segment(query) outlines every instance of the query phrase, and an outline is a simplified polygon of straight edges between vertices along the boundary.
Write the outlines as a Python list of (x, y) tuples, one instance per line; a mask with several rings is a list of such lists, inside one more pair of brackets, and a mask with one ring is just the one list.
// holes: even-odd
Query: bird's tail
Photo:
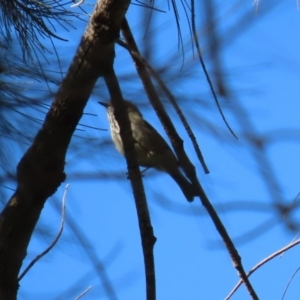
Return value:
[(191, 202), (193, 201), (194, 197), (196, 194), (195, 190), (192, 184), (186, 179), (182, 173), (180, 173), (179, 169), (175, 172), (169, 173), (171, 176), (176, 182), (182, 191), (188, 201)]

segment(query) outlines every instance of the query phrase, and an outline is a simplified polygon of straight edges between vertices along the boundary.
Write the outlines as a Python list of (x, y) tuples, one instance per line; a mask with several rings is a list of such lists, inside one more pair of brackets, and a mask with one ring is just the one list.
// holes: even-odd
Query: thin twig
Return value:
[(281, 300), (283, 300), (288, 289), (293, 279), (297, 273), (300, 269), (300, 267), (298, 267), (291, 277), (286, 287), (282, 297)]
[(235, 138), (238, 139), (232, 128), (230, 126), (226, 119), (219, 102), (211, 80), (205, 65), (200, 48), (200, 47), (196, 30), (195, 21), (195, 15), (194, 0), (192, 0), (191, 3), (191, 14), (192, 14), (191, 18), (193, 37), (197, 51), (199, 60), (202, 68), (206, 77), (206, 79), (208, 83), (212, 94), (218, 109), (223, 120), (228, 129)]
[(84, 3), (84, 0), (82, 0), (78, 1), (79, 2), (74, 1), (75, 3), (70, 6), (72, 8), (77, 7)]
[(62, 214), (60, 227), (59, 231), (57, 235), (51, 244), (41, 253), (35, 257), (25, 269), (22, 273), (18, 278), (18, 281), (20, 281), (33, 266), (33, 265), (50, 251), (55, 245), (58, 241), (63, 231), (65, 219), (65, 205), (68, 187), (69, 187), (69, 184), (67, 184), (65, 188), (65, 189), (62, 201)]
[[(269, 256), (260, 262), (255, 266), (247, 273), (247, 278), (259, 268), (266, 263), (277, 256), (288, 250), (292, 248), (300, 243), (300, 239), (288, 245), (274, 253)], [(230, 293), (225, 299), (226, 300), (230, 299), (231, 297), (236, 291), (242, 283), (242, 280), (240, 280)]]
[[(293, 238), (291, 243), (292, 243), (297, 240), (298, 237), (300, 233), (298, 232), (294, 238)], [(286, 252), (282, 252), (280, 256), (281, 259), (285, 253)]]
[(75, 300), (78, 300), (88, 293), (92, 287), (93, 286), (89, 286), (86, 290), (81, 293)]

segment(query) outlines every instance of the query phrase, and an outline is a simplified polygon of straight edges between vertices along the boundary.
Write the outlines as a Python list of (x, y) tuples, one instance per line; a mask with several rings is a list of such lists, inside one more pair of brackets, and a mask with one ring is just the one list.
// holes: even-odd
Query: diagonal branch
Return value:
[[(217, 213), (208, 198), (197, 177), (194, 166), (193, 166), (183, 148), (183, 142), (179, 136), (172, 122), (161, 103), (145, 66), (137, 57), (131, 54), (132, 58), (136, 65), (137, 71), (142, 81), (151, 103), (152, 104), (170, 139), (174, 149), (178, 157), (187, 176), (196, 188), (203, 206), (204, 206), (210, 216), (226, 247), (234, 266), (249, 292), (252, 298), (256, 300), (258, 298), (248, 278), (241, 262), (241, 258), (223, 224)], [(138, 48), (126, 19), (123, 20), (122, 27), (122, 33), (130, 50), (139, 54)]]
[(130, 179), (133, 191), (138, 218), (140, 233), (141, 237), (145, 268), (147, 300), (156, 300), (156, 292), (155, 271), (153, 250), (156, 239), (153, 233), (148, 207), (141, 175), (137, 161), (131, 127), (128, 115), (123, 111), (127, 111), (125, 105), (118, 81), (113, 68), (103, 76), (104, 78), (110, 94), (112, 104), (114, 107), (115, 118), (119, 125), (122, 142), (124, 146), (125, 157), (127, 163), (129, 179)]
[(130, 48), (130, 53), (136, 66), (137, 71), (140, 77), (142, 82), (151, 104), (160, 120), (169, 138), (177, 156), (179, 160), (181, 166), (189, 179), (195, 176), (195, 168), (192, 164), (187, 155), (184, 149), (183, 141), (178, 134), (175, 127), (166, 111), (161, 102), (158, 95), (152, 82), (149, 74), (144, 64), (136, 57), (131, 53), (132, 52), (140, 53), (131, 31), (126, 19), (123, 20), (122, 27), (122, 33), (129, 48)]
[(201, 52), (197, 34), (196, 32), (195, 19), (195, 1), (191, 0), (191, 20), (193, 37), (196, 47), (198, 55), (199, 60), (204, 73), (209, 86), (214, 99), (220, 114), (224, 122), (228, 129), (235, 138), (238, 139), (235, 133), (228, 123), (224, 114), (221, 107), (214, 88), (210, 77), (208, 72)]
[[(287, 251), (297, 245), (300, 244), (300, 240), (297, 240), (291, 243), (279, 250), (270, 255), (264, 259), (252, 268), (247, 274), (248, 278), (249, 277), (257, 270), (262, 266), (277, 256)], [(232, 290), (229, 295), (225, 298), (225, 300), (229, 300), (231, 297), (236, 291), (242, 283), (242, 280), (240, 280)]]
[(130, 54), (140, 61), (142, 64), (146, 66), (148, 70), (151, 75), (157, 82), (162, 90), (166, 94), (169, 99), (169, 100), (175, 109), (191, 140), (198, 158), (200, 162), (205, 173), (208, 174), (209, 172), (208, 168), (206, 164), (196, 138), (186, 118), (182, 112), (173, 95), (157, 72), (152, 67), (145, 58), (141, 56), (141, 54), (137, 52), (132, 50), (128, 47), (126, 43), (119, 39), (118, 44), (123, 47), (130, 51)]
[(17, 189), (0, 215), (0, 299), (12, 300), (16, 298), (18, 287), (18, 274), (23, 260), (26, 254), (26, 250), (35, 226), (45, 202), (56, 190), (65, 178), (64, 167), (66, 153), (73, 133), (81, 117), (86, 104), (98, 77), (103, 75), (112, 64), (114, 59), (114, 44), (119, 35), (120, 25), (129, 4), (130, 0), (99, 0), (70, 67), (62, 83), (55, 99), (45, 119), (43, 126), (37, 134), (33, 143), (22, 158), (17, 169), (17, 178), (18, 184)]

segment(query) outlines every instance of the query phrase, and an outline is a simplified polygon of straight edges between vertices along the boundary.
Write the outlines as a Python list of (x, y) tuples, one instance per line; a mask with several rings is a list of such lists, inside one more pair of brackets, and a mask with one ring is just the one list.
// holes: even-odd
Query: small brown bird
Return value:
[[(182, 191), (188, 201), (193, 201), (193, 199), (196, 194), (192, 185), (184, 175), (180, 172), (179, 163), (175, 155), (165, 140), (143, 117), (141, 113), (135, 105), (129, 101), (125, 101), (132, 131), (138, 163), (139, 165), (147, 168), (152, 167), (160, 171), (168, 173), (176, 182)], [(107, 114), (109, 122), (112, 139), (118, 151), (124, 156), (124, 152), (123, 145), (120, 134), (119, 126), (114, 116), (114, 109), (110, 102), (107, 103), (103, 102), (98, 102), (107, 108)]]

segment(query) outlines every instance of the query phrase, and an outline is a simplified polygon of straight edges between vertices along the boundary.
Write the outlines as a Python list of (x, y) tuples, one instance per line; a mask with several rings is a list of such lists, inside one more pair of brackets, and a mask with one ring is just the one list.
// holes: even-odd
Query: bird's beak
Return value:
[(106, 102), (100, 102), (102, 101), (98, 102), (99, 104), (107, 108), (108, 107), (108, 103)]

